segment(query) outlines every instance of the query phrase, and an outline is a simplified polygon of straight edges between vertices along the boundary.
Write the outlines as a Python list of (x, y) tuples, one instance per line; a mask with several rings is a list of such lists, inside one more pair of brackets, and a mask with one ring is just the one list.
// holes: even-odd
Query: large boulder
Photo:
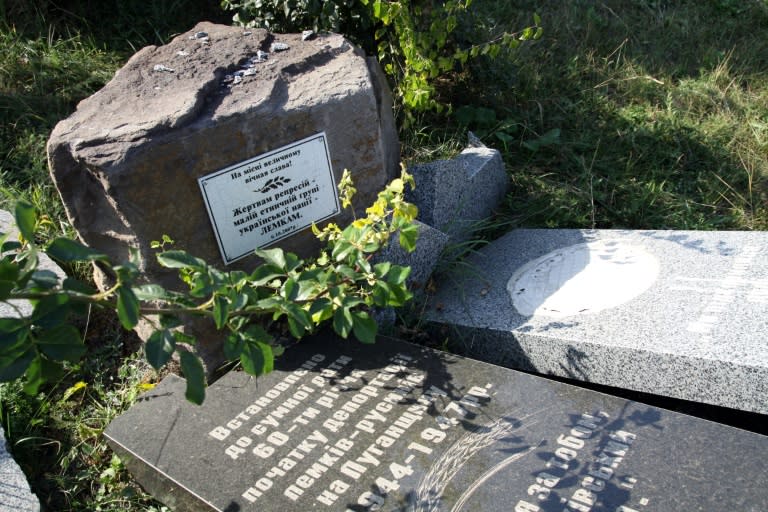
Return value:
[[(249, 30), (204, 22), (162, 47), (149, 46), (137, 52), (103, 89), (80, 103), (75, 113), (55, 127), (48, 144), (49, 167), (69, 217), (83, 242), (122, 262), (128, 259), (130, 248), (138, 249), (141, 270), (153, 281), (173, 288), (176, 278), (157, 265), (150, 242), (166, 234), (176, 241), (176, 245), (212, 263), (224, 264), (197, 179), (324, 131), (336, 184), (344, 168), (350, 169), (358, 191), (354, 207), (360, 215), (386, 182), (398, 174), (399, 150), (389, 90), (377, 64), (340, 35), (273, 35), (264, 30)], [(318, 247), (309, 228), (280, 241), (278, 245), (305, 256)], [(255, 264), (253, 255), (227, 267), (247, 270)], [(351, 217), (346, 211), (333, 217), (333, 222), (346, 223)], [(101, 287), (106, 284), (103, 276), (97, 276)], [(233, 200), (232, 211), (242, 205)]]
[[(80, 103), (75, 113), (56, 126), (47, 145), (51, 175), (61, 195), (68, 216), (83, 242), (120, 262), (128, 260), (131, 248), (138, 250), (140, 268), (147, 280), (173, 289), (182, 286), (174, 274), (158, 265), (150, 242), (168, 234), (179, 248), (227, 269), (251, 270), (257, 262), (244, 236), (260, 232), (285, 249), (307, 257), (319, 247), (309, 228), (294, 231), (316, 220), (331, 220), (343, 225), (352, 219), (349, 211), (338, 212), (333, 192), (345, 168), (350, 170), (358, 192), (353, 207), (360, 216), (385, 184), (399, 173), (399, 148), (390, 92), (378, 64), (340, 35), (279, 35), (204, 22), (162, 47), (149, 46), (136, 53), (103, 89)], [(198, 321), (187, 323), (184, 330), (204, 342), (197, 347), (210, 371), (223, 359), (220, 338), (208, 324)], [(290, 160), (298, 152), (282, 149), (303, 140), (317, 140), (321, 132), (326, 146), (302, 153), (303, 160)], [(322, 191), (307, 169), (324, 167), (327, 171)], [(202, 181), (217, 174), (215, 206)], [(277, 158), (264, 158), (230, 173), (228, 168), (277, 151)], [(237, 243), (237, 257), (228, 262), (225, 243)], [(102, 289), (110, 284), (110, 277), (96, 270), (96, 282)], [(141, 323), (137, 332), (145, 339), (151, 331), (149, 323)], [(227, 218), (219, 225), (207, 208)], [(316, 211), (300, 210), (311, 203), (321, 208)]]

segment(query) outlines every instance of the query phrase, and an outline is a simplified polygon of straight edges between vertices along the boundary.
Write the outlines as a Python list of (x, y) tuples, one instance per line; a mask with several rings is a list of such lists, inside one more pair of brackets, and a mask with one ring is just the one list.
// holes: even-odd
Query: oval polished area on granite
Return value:
[(509, 279), (507, 288), (515, 308), (521, 315), (529, 316), (540, 315), (556, 318), (596, 312), (623, 304), (644, 292), (654, 283), (659, 273), (659, 261), (641, 246), (620, 240), (598, 241), (579, 244), (555, 250), (524, 265)]

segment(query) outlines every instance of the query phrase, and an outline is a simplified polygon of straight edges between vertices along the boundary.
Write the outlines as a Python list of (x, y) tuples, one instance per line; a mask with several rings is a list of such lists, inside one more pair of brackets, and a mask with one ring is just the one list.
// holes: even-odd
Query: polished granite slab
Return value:
[(518, 229), (480, 249), (468, 261), (468, 270), (438, 282), (437, 291), (425, 315), (440, 336), (455, 341), (461, 353), (502, 366), (764, 414), (768, 411), (768, 232), (641, 231), (625, 230), (545, 230)]
[(768, 489), (758, 483), (768, 480), (768, 437), (481, 362), (390, 339), (367, 345), (330, 336), (318, 336), (288, 350), (277, 362), (277, 371), (257, 379), (233, 371), (209, 387), (202, 407), (184, 401), (184, 380), (170, 376), (110, 425), (104, 435), (142, 486), (174, 510), (265, 511), (347, 510), (474, 511), (587, 511), (768, 510)]

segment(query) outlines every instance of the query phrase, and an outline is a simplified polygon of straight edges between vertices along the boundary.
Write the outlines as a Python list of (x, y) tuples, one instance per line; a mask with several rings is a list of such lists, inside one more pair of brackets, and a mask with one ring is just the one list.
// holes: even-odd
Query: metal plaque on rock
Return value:
[(270, 245), (310, 226), (334, 216), (340, 212), (338, 195), (331, 165), (326, 135), (322, 132), (317, 134), (201, 177), (198, 180), (224, 263), (229, 264), (248, 255), (255, 249)]

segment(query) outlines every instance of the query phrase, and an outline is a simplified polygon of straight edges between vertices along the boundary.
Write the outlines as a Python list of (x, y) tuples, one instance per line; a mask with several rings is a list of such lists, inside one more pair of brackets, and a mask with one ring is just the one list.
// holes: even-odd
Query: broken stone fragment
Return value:
[(449, 235), (453, 243), (458, 243), (469, 238), (480, 222), (490, 217), (497, 206), (503, 199), (509, 184), (509, 179), (499, 152), (481, 145), (470, 145), (455, 158), (448, 160), (440, 160), (414, 166), (409, 169), (415, 179), (416, 189), (406, 191), (406, 199), (415, 204), (419, 210), (419, 220)]

